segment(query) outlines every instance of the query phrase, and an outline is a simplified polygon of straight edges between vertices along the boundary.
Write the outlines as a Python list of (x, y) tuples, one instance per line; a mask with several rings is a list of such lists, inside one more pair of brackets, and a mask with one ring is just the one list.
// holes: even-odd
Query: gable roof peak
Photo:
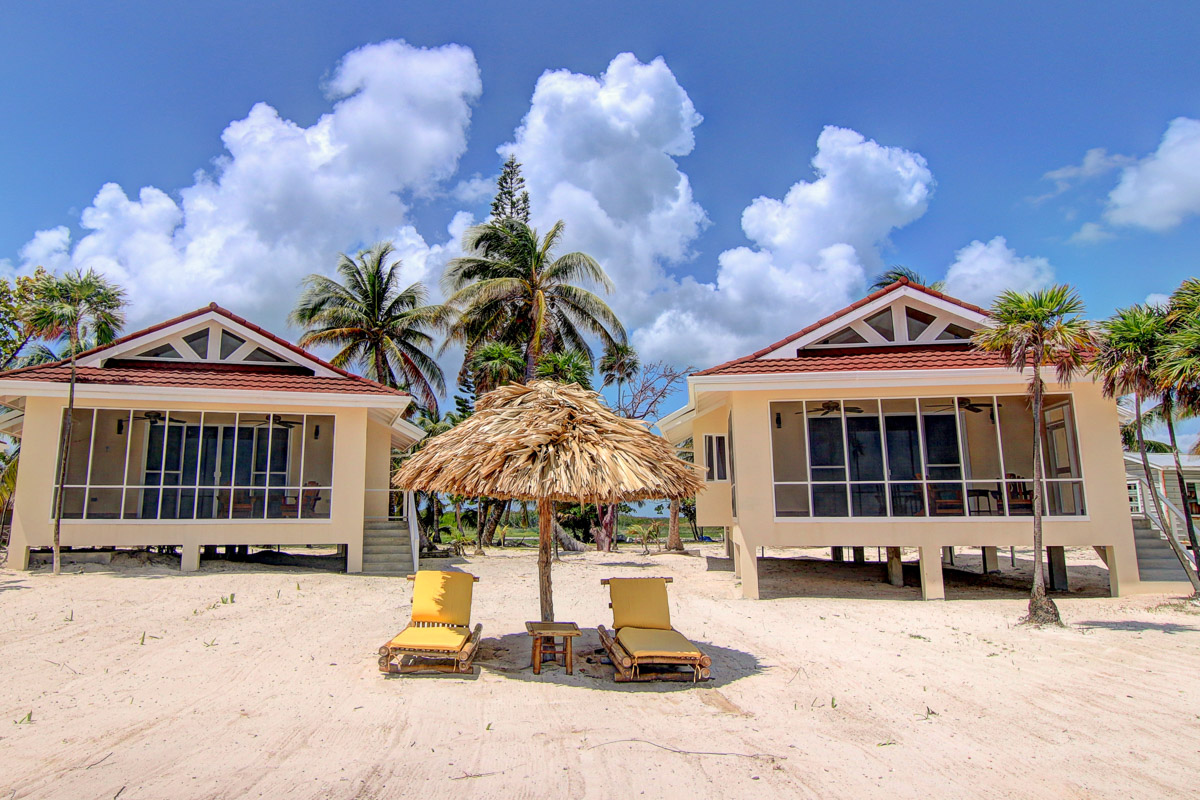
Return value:
[(934, 289), (914, 282), (902, 275), (891, 283), (824, 317), (796, 332), (753, 353), (692, 373), (694, 375), (704, 375), (713, 373), (736, 364), (757, 360), (856, 311), (861, 308), (897, 291), (907, 288), (927, 295), (938, 300), (955, 305), (980, 316), (991, 316), (987, 310)]

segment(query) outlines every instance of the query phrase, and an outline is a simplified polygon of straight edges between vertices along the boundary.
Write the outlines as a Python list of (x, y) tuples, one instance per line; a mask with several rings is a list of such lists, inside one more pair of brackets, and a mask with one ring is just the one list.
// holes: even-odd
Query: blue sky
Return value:
[(950, 287), (980, 303), (1000, 289), (1062, 280), (1078, 285), (1094, 317), (1169, 289), (1194, 272), (1200, 238), (1200, 69), (1195, 50), (1200, 5), (1182, 3), (888, 3), (807, 4), (479, 3), (122, 3), (119, 7), (47, 2), (9, 5), (0, 34), (5, 80), (0, 86), (0, 259), (9, 273), (34, 266), (98, 265), (132, 287), (131, 323), (147, 322), (216, 300), (289, 335), (282, 321), (300, 276), (332, 267), (337, 253), (380, 238), (397, 238), (411, 278), (435, 282), (464, 225), (483, 217), (506, 142), (525, 160), (538, 224), (564, 218), (573, 244), (598, 256), (620, 284), (613, 302), (645, 355), (701, 366), (756, 348), (861, 295), (867, 278), (887, 263), (904, 263), (937, 280), (955, 265)]

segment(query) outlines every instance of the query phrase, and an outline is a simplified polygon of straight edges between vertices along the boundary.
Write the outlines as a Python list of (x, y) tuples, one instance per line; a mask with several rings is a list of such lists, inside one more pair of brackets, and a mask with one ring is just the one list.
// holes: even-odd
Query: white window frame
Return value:
[[(703, 434), (703, 449), (705, 469), (705, 482), (714, 483), (721, 483), (728, 482), (729, 463), (728, 440), (725, 434)], [(719, 452), (720, 458), (716, 457)]]
[[(957, 391), (949, 393), (895, 397), (841, 397), (830, 395), (800, 399), (773, 400), (768, 405), (767, 424), (769, 441), (774, 448), (772, 427), (776, 403), (799, 403), (807, 410), (807, 403), (829, 400), (839, 403), (843, 435), (847, 435), (844, 410), (847, 404), (878, 403), (884, 400), (912, 401), (918, 420), (918, 441), (924, 469), (921, 480), (893, 481), (886, 474), (887, 453), (886, 434), (883, 430), (885, 413), (880, 405), (880, 420), (885, 468), (885, 486), (889, 514), (882, 516), (852, 516), (849, 493), (852, 483), (849, 479), (849, 467), (847, 459), (846, 478), (841, 484), (847, 487), (847, 516), (824, 517), (810, 515), (816, 503), (811, 490), (817, 482), (812, 480), (806, 410), (805, 423), (805, 461), (808, 471), (808, 481), (776, 481), (772, 470), (771, 502), (775, 523), (799, 523), (826, 522), (841, 523), (888, 522), (919, 520), (940, 524), (970, 522), (1008, 522), (1031, 519), (1031, 515), (1011, 514), (1008, 504), (1009, 484), (1033, 484), (1032, 476), (1023, 478), (971, 479), (966, 477), (960, 422), (958, 442), (963, 477), (957, 480), (929, 480), (926, 454), (925, 429), (920, 404), (922, 400), (944, 399), (948, 397), (956, 402), (959, 396), (967, 396)], [(1070, 398), (1070, 418), (1073, 429), (1076, 465), (1079, 471), (1078, 477), (1056, 478), (1047, 477), (1046, 447), (1041, 448), (1043, 463), (1043, 516), (1056, 522), (1090, 522), (1090, 512), (1078, 515), (1055, 515), (1049, 513), (1049, 487), (1056, 483), (1078, 483), (1085, 509), (1090, 509), (1086, 499), (1087, 487), (1078, 429), (1073, 392), (1058, 393)], [(956, 483), (963, 486), (964, 515), (933, 515), (928, 512), (928, 488), (931, 483)], [(916, 516), (891, 516), (891, 487), (893, 483), (920, 484), (925, 502), (924, 513)], [(775, 512), (775, 487), (781, 485), (806, 485), (808, 489), (810, 516), (778, 516)], [(999, 484), (1005, 513), (995, 514), (971, 514), (967, 500), (967, 490), (970, 484)], [(969, 396), (990, 398), (997, 413), (1000, 401), (1024, 402), (1025, 394), (981, 394)], [(1001, 475), (1006, 476), (1003, 441), (998, 418), (996, 428)], [(963, 410), (955, 408), (956, 419), (961, 419)]]
[[(228, 484), (201, 485), (198, 478), (201, 456), (197, 453), (196, 484), (170, 486), (162, 483), (166, 456), (166, 439), (165, 435), (157, 484), (148, 484), (145, 477), (147, 471), (144, 463), (139, 467), (140, 481), (132, 484), (128, 460), (134, 415), (143, 408), (74, 408), (74, 425), (91, 414), (92, 423), (88, 443), (88, 454), (83, 483), (58, 484), (58, 460), (56, 463), (49, 521), (53, 523), (58, 492), (64, 490), (83, 490), (82, 517), (62, 519), (67, 524), (232, 524), (285, 523), (328, 524), (334, 516), (333, 499), (336, 476), (336, 445), (331, 445), (330, 479), (327, 485), (307, 486), (304, 472), (307, 419), (312, 416), (330, 420), (333, 428), (326, 435), (336, 436), (336, 415), (328, 413), (314, 414), (296, 413), (285, 410), (257, 411), (215, 411), (154, 408), (165, 413), (163, 424), (169, 426), (171, 414), (198, 416), (202, 439), (207, 415), (214, 414), (224, 418), (233, 417), (234, 441), (233, 473)], [(127, 430), (123, 463), (124, 479), (120, 485), (92, 485), (90, 481), (97, 420), (101, 411), (124, 412)], [(263, 486), (236, 484), (237, 433), (240, 429), (243, 415), (259, 419), (267, 417), (270, 433), (267, 438), (267, 471)], [(299, 418), (298, 485), (270, 486), (271, 439), (275, 434), (274, 417), (284, 415)], [(181, 492), (189, 489), (194, 492), (193, 504), (197, 504), (200, 491), (228, 492), (230, 500), (225, 516), (196, 518), (194, 509), (192, 518), (161, 518), (164, 490), (173, 488)], [(121, 490), (118, 517), (88, 517), (88, 503), (93, 490)], [(128, 495), (148, 490), (159, 492), (156, 518), (128, 518), (124, 516)], [(234, 517), (232, 497), (236, 491), (261, 492), (263, 497), (262, 516)], [(276, 492), (294, 494), (297, 501), (297, 517), (268, 517), (270, 494)], [(329, 495), (318, 499), (330, 504), (326, 516), (303, 516), (304, 492), (321, 492)], [(293, 430), (289, 430), (289, 464), (293, 453)], [(65, 407), (59, 425), (65, 424)], [(251, 462), (251, 482), (255, 473)]]

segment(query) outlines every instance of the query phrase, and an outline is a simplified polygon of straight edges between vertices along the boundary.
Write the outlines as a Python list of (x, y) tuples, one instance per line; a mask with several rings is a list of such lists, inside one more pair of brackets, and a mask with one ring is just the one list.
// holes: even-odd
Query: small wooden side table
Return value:
[[(554, 656), (556, 661), (560, 655), (563, 659), (563, 665), (568, 675), (573, 674), (573, 638), (580, 635), (581, 631), (575, 622), (544, 622), (530, 621), (525, 623), (528, 634), (532, 637), (532, 665), (534, 674), (540, 674), (543, 658), (548, 655)], [(557, 638), (562, 640), (561, 647), (556, 643)]]

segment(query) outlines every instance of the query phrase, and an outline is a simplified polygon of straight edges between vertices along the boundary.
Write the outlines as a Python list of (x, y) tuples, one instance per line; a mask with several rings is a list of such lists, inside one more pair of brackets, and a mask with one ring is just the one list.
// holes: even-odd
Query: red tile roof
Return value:
[[(230, 365), (199, 364), (183, 365), (150, 362), (134, 366), (77, 368), (77, 385), (117, 385), (270, 392), (280, 391), (297, 392), (396, 395), (405, 396), (404, 392), (361, 378), (340, 376), (322, 377), (269, 368), (230, 369)], [(12, 379), (65, 383), (69, 381), (70, 367), (62, 363), (31, 367), (0, 375), (0, 381)]]
[[(84, 358), (208, 313), (213, 312), (249, 329), (306, 360), (336, 373), (338, 377), (318, 377), (283, 373), (269, 365), (238, 365), (205, 363), (172, 364), (161, 362), (146, 362), (145, 366), (129, 367), (126, 361), (120, 368), (78, 368), (77, 381), (83, 383), (82, 377), (86, 371), (92, 384), (168, 386), (274, 391), (292, 391), (408, 395), (403, 391), (391, 388), (332, 365), (307, 351), (214, 303), (123, 336), (108, 344), (80, 353), (77, 358)], [(69, 361), (60, 361), (0, 373), (0, 381), (9, 379), (69, 382)]]
[(1005, 360), (997, 353), (985, 352), (963, 343), (945, 344), (878, 346), (843, 348), (824, 348), (799, 351), (798, 357), (731, 362), (696, 374), (703, 375), (777, 374), (859, 371), (879, 371), (921, 369), (969, 369), (1005, 367)]
[(694, 375), (731, 374), (727, 368), (737, 364), (754, 361), (866, 305), (883, 296), (906, 286), (979, 314), (988, 315), (985, 309), (962, 301), (925, 286), (911, 282), (906, 278), (901, 278), (895, 282), (866, 296), (852, 304), (817, 321), (797, 332), (787, 337), (746, 356), (735, 359), (713, 367), (693, 373)]

